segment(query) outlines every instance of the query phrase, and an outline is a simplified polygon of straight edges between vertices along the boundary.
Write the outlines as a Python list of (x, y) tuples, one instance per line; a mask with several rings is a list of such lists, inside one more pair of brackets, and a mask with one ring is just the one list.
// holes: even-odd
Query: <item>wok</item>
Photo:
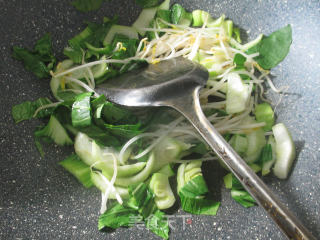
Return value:
[[(11, 48), (15, 45), (32, 47), (36, 40), (47, 32), (51, 32), (53, 39), (54, 51), (61, 60), (62, 49), (67, 45), (67, 40), (83, 29), (85, 20), (100, 21), (103, 16), (112, 16), (118, 13), (120, 24), (131, 24), (141, 11), (131, 0), (125, 1), (114, 0), (105, 2), (100, 10), (85, 14), (77, 11), (66, 1), (31, 0), (29, 1), (0, 1), (0, 37), (1, 41), (0, 54), (0, 89), (1, 93), (0, 138), (1, 146), (0, 151), (0, 239), (158, 239), (154, 234), (138, 227), (127, 229), (123, 228), (107, 233), (97, 231), (97, 220), (99, 212), (100, 195), (97, 189), (84, 189), (75, 179), (56, 163), (65, 158), (73, 149), (45, 145), (45, 157), (41, 158), (34, 144), (33, 131), (40, 121), (36, 120), (23, 122), (16, 126), (11, 117), (11, 106), (23, 101), (36, 99), (50, 94), (47, 80), (39, 80), (31, 73), (24, 70), (21, 64), (11, 58)], [(213, 17), (218, 17), (223, 13), (242, 29), (242, 34), (245, 39), (252, 39), (260, 33), (268, 34), (289, 23), (293, 29), (293, 43), (289, 54), (283, 63), (271, 71), (276, 86), (290, 86), (288, 93), (276, 108), (277, 121), (285, 123), (291, 131), (297, 150), (297, 157), (291, 174), (287, 180), (279, 180), (272, 176), (262, 178), (273, 191), (296, 215), (310, 230), (316, 237), (320, 236), (320, 147), (320, 62), (318, 57), (320, 46), (318, 38), (320, 34), (320, 1), (301, 1), (297, 0), (281, 1), (264, 0), (222, 1), (197, 1), (177, 1), (189, 10), (202, 9), (210, 12)], [(245, 209), (231, 199), (229, 192), (223, 186), (221, 177), (225, 174), (216, 163), (207, 163), (204, 175), (209, 175), (208, 184), (216, 199), (221, 201), (222, 205), (216, 216), (198, 216), (186, 214), (180, 210), (173, 212), (171, 234), (171, 239), (286, 239), (262, 208), (256, 207)], [(270, 99), (276, 99), (275, 94), (269, 94)]]

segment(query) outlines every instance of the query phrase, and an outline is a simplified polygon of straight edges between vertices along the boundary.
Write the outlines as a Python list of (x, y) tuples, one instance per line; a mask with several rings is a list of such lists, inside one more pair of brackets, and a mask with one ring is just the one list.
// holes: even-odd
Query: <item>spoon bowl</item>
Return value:
[(96, 90), (97, 93), (105, 95), (110, 101), (120, 105), (135, 107), (150, 106), (168, 106), (169, 102), (184, 96), (186, 91), (191, 91), (196, 87), (204, 87), (209, 77), (208, 72), (205, 68), (182, 57), (179, 57), (168, 60), (159, 62), (158, 64), (151, 64), (144, 68), (131, 71), (100, 85)]

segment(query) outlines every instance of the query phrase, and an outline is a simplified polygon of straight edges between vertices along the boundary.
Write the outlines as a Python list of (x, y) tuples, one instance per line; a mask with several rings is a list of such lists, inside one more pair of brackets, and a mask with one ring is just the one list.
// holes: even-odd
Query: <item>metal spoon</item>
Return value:
[(289, 239), (315, 239), (312, 235), (298, 220), (275, 196), (264, 183), (238, 155), (210, 123), (206, 118), (201, 109), (199, 101), (199, 90), (206, 84), (208, 77), (207, 69), (184, 58), (180, 57), (160, 62), (138, 70), (132, 71), (99, 86), (96, 90), (98, 93), (103, 94), (111, 101), (117, 104), (134, 107), (149, 106), (166, 106), (174, 108), (185, 116), (199, 132), (210, 146), (240, 181), (245, 188), (268, 213), (275, 222)]

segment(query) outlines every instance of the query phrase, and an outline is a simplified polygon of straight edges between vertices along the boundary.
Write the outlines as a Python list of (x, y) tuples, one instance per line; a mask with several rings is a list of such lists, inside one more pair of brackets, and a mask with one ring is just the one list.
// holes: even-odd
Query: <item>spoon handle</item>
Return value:
[(259, 204), (261, 206), (267, 211), (270, 216), (283, 232), (289, 239), (300, 239), (298, 240), (316, 239), (302, 224), (276, 197), (264, 183), (230, 146), (206, 118), (201, 109), (199, 101), (199, 92), (200, 86), (192, 92), (190, 99), (182, 98), (173, 100), (169, 105), (177, 110), (185, 116), (189, 120), (215, 152), (219, 156), (232, 172), (237, 177), (244, 187)]

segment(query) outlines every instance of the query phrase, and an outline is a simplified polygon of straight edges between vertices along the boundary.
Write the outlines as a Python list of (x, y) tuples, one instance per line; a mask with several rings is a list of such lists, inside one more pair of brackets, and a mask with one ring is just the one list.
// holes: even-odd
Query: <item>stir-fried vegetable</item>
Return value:
[[(170, 7), (170, 0), (160, 1), (156, 0), (150, 1), (136, 0), (143, 10), (132, 26), (117, 25), (117, 18), (110, 19), (105, 18), (101, 24), (91, 23), (80, 33), (68, 41), (68, 45), (63, 52), (66, 58), (58, 63), (52, 53), (50, 35), (46, 35), (37, 42), (32, 51), (15, 46), (13, 56), (24, 63), (26, 68), (40, 78), (47, 78), (51, 75), (50, 87), (55, 101), (44, 97), (32, 102), (28, 101), (13, 107), (12, 114), (16, 123), (33, 118), (49, 119), (48, 124), (35, 132), (37, 148), (43, 153), (40, 139), (50, 139), (58, 145), (69, 145), (74, 143), (75, 153), (59, 163), (86, 187), (96, 186), (100, 191), (102, 197), (99, 222), (99, 229), (106, 227), (114, 228), (132, 226), (137, 219), (145, 223), (147, 228), (164, 238), (168, 238), (169, 229), (164, 210), (172, 207), (176, 201), (175, 191), (184, 211), (194, 214), (216, 215), (220, 204), (211, 196), (201, 169), (203, 161), (218, 160), (217, 156), (209, 149), (195, 130), (184, 118), (171, 111), (161, 109), (137, 111), (118, 106), (108, 101), (106, 96), (95, 93), (96, 86), (118, 75), (146, 64), (154, 64), (167, 59), (182, 56), (198, 63), (207, 68), (210, 76), (206, 86), (200, 93), (201, 105), (208, 119), (255, 172), (267, 175), (275, 163), (274, 174), (281, 179), (287, 177), (295, 157), (294, 145), (288, 129), (282, 124), (274, 125), (275, 118), (272, 106), (264, 97), (266, 86), (277, 92), (269, 76), (269, 71), (285, 58), (289, 50), (292, 39), (289, 25), (267, 36), (260, 35), (252, 41), (242, 45), (239, 29), (234, 27), (233, 22), (223, 15), (215, 20), (208, 12), (200, 10), (188, 11), (177, 3)], [(228, 173), (224, 179), (226, 188), (231, 189), (231, 197), (245, 207), (253, 206), (255, 201), (232, 174)], [(104, 1), (74, 0), (73, 5), (82, 11), (96, 10)], [(174, 178), (177, 182), (177, 186), (171, 183)]]

